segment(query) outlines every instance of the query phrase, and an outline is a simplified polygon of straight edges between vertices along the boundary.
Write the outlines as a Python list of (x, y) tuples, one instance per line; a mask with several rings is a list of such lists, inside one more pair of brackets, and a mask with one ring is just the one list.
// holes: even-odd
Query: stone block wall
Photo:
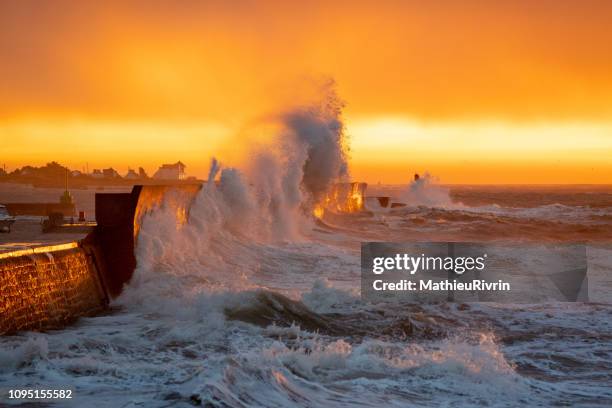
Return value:
[(53, 247), (15, 252), (8, 254), (0, 254), (0, 334), (7, 334), (23, 330), (43, 330), (63, 327), (81, 316), (89, 316), (100, 312), (107, 306), (108, 300), (91, 253), (76, 243)]

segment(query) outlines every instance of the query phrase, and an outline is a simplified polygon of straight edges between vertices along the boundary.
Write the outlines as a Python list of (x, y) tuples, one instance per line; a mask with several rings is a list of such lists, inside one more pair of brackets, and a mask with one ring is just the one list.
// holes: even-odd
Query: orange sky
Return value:
[(21, 1), (0, 3), (0, 162), (12, 168), (26, 164), (43, 164), (53, 158), (76, 168), (113, 165), (121, 171), (142, 165), (151, 171), (162, 162), (184, 160), (190, 173), (204, 176), (210, 155), (227, 152), (227, 142), (240, 133), (248, 144), (248, 132), (243, 131), (251, 119), (301, 101), (313, 78), (333, 77), (347, 105), (345, 117), (352, 140), (352, 171), (355, 178), (371, 182), (404, 182), (414, 171), (430, 171), (446, 183), (612, 183), (612, 1), (561, 1), (485, 2), (479, 1), (397, 2), (259, 2), (152, 1), (60, 2)]

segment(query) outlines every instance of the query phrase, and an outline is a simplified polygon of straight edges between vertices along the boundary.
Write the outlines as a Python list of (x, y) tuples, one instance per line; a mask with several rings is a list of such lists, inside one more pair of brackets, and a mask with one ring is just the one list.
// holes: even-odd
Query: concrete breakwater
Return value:
[(0, 335), (23, 330), (39, 330), (60, 328), (73, 321), (78, 317), (93, 315), (102, 311), (108, 304), (108, 296), (100, 278), (93, 253), (76, 242), (52, 246), (35, 248), (0, 254)]
[(110, 300), (120, 294), (124, 284), (129, 281), (136, 266), (134, 251), (140, 222), (145, 215), (163, 205), (169, 206), (186, 217), (192, 200), (201, 188), (200, 184), (175, 186), (134, 186), (131, 193), (108, 193), (96, 194), (96, 228), (81, 241), (0, 253), (0, 335), (26, 330), (42, 330), (60, 328), (82, 316), (90, 316), (102, 312), (108, 305)]

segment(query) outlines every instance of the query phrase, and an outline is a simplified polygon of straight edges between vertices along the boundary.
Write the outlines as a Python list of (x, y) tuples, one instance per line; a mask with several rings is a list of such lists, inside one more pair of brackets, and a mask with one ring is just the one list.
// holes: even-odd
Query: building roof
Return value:
[(182, 169), (186, 168), (186, 165), (180, 161), (177, 162), (173, 164), (162, 164), (162, 166), (160, 166), (160, 168), (165, 169), (173, 169), (175, 168)]

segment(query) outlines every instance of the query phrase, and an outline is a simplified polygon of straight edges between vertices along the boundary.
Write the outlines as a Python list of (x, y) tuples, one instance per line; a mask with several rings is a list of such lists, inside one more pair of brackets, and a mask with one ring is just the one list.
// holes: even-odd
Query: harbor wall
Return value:
[[(176, 186), (134, 186), (131, 193), (110, 193), (96, 194), (96, 226), (85, 238), (77, 242), (46, 247), (38, 247), (0, 254), (0, 335), (27, 330), (44, 330), (61, 328), (83, 316), (92, 316), (106, 309), (111, 299), (119, 295), (125, 283), (129, 282), (136, 265), (134, 250), (141, 220), (147, 214), (163, 205), (169, 206), (186, 217), (192, 200), (201, 188), (201, 184)], [(43, 209), (46, 204), (41, 204), (39, 209)]]
[(24, 330), (44, 330), (61, 328), (82, 316), (92, 316), (104, 310), (108, 304), (108, 300), (95, 259), (95, 254), (88, 248), (75, 242), (55, 246), (41, 247), (7, 253), (0, 253), (0, 334), (8, 334)]

